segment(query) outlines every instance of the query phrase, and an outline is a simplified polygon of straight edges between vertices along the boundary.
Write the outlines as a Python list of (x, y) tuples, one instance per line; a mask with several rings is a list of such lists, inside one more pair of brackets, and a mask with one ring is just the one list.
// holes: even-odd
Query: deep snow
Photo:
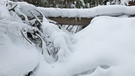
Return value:
[[(135, 18), (129, 18), (126, 16), (117, 17), (101, 16), (94, 18), (88, 26), (84, 29), (76, 34), (75, 34), (73, 38), (61, 30), (55, 25), (50, 23), (45, 19), (42, 24), (44, 25), (43, 27), (44, 33), (42, 34), (50, 36), (52, 41), (55, 43), (55, 47), (61, 47), (62, 51), (58, 53), (58, 54), (60, 58), (61, 59), (56, 62), (50, 63), (47, 62), (47, 57), (49, 60), (49, 57), (45, 55), (41, 55), (39, 50), (37, 49), (35, 45), (32, 45), (27, 42), (22, 35), (20, 31), (22, 29), (27, 31), (28, 30), (32, 28), (27, 25), (27, 23), (23, 23), (23, 21), (14, 13), (9, 13), (7, 8), (5, 6), (1, 5), (0, 6), (0, 59), (0, 76), (23, 76), (27, 74), (31, 71), (34, 70), (34, 72), (31, 76), (135, 76), (135, 65), (134, 67), (135, 61), (134, 62), (135, 54), (135, 46), (134, 48), (135, 42), (135, 25), (134, 27), (135, 22)], [(31, 6), (22, 13), (29, 15), (31, 15), (28, 13), (28, 9), (36, 9), (36, 7), (31, 5), (30, 5)], [(19, 5), (17, 10), (20, 11), (20, 8), (24, 10), (25, 4), (25, 3), (20, 4), (22, 5)], [(113, 8), (120, 9), (124, 10), (119, 6), (113, 6)], [(132, 14), (134, 12), (132, 11), (125, 11)], [(105, 8), (109, 10), (109, 8), (104, 6), (103, 5), (102, 11), (104, 7)], [(121, 6), (126, 8), (129, 8), (125, 6)], [(127, 10), (135, 9), (134, 8), (134, 7), (130, 9)], [(110, 13), (109, 13), (109, 15), (115, 15)], [(104, 10), (104, 11), (109, 12), (109, 11)], [(25, 5), (29, 6), (29, 4)], [(34, 69), (35, 67), (36, 69), (35, 71)], [(85, 17), (85, 14), (81, 14), (84, 15)]]
[[(79, 46), (75, 49), (77, 50), (75, 54), (74, 52), (74, 56), (82, 55), (81, 56), (81, 58), (78, 58), (79, 63), (84, 62), (80, 65), (95, 65), (96, 69), (92, 74), (89, 74), (89, 76), (128, 76), (134, 76), (135, 74), (134, 72), (135, 68), (134, 64), (135, 64), (134, 58), (135, 56), (135, 47), (134, 49), (135, 41), (135, 34), (134, 36), (135, 29), (134, 31), (135, 27), (134, 24), (135, 18), (124, 18), (106, 17), (98, 17), (93, 19), (90, 25), (83, 30), (79, 32), (76, 36), (77, 41), (76, 46)], [(109, 66), (107, 69), (100, 67), (104, 65)], [(88, 69), (90, 68), (87, 66), (85, 67), (82, 68)]]
[[(74, 48), (74, 52), (71, 56), (67, 58), (65, 62), (63, 62), (59, 63), (59, 62), (51, 64), (46, 64), (47, 63), (43, 61), (41, 62), (42, 66), (40, 66), (39, 71), (36, 72), (37, 76), (41, 76), (45, 75), (50, 76), (134, 76), (135, 74), (134, 72), (135, 68), (134, 64), (135, 64), (134, 58), (135, 56), (135, 47), (134, 49), (135, 42), (135, 38), (134, 31), (135, 33), (135, 28), (134, 24), (135, 18), (125, 18), (109, 17), (106, 16), (102, 17), (98, 17), (93, 19), (90, 25), (75, 35), (74, 39), (76, 43), (75, 42)], [(44, 64), (45, 64), (47, 65), (45, 67)], [(45, 70), (47, 71), (42, 71)]]

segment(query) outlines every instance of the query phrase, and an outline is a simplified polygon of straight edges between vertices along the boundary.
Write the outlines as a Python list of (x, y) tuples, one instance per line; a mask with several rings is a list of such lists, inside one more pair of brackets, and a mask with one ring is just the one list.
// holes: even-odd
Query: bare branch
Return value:
[(30, 11), (29, 11), (36, 19), (39, 23), (41, 23), (40, 19), (36, 16)]
[(14, 5), (11, 9), (8, 10), (10, 11), (14, 11), (15, 13), (15, 8), (16, 8), (18, 4)]
[(20, 30), (22, 35), (26, 40), (27, 41), (29, 42), (27, 43), (33, 44), (24, 34), (22, 30)]
[(36, 9), (33, 10), (37, 11), (42, 17), (42, 21), (41, 21), (42, 23), (43, 19), (44, 16), (42, 12)]
[(41, 44), (42, 52), (41, 52), (43, 55), (43, 41), (44, 41), (40, 35), (36, 33), (36, 34), (41, 40)]
[[(41, 29), (42, 24), (39, 18), (36, 16), (30, 11), (29, 12), (36, 18), (37, 22), (38, 23), (39, 21), (39, 24), (36, 25), (36, 24), (35, 24), (37, 28), (42, 32), (42, 27)], [(36, 23), (36, 21), (34, 22)]]
[(72, 25), (67, 25), (69, 26), (65, 29), (68, 30), (68, 28)]
[(19, 14), (18, 16), (21, 17), (22, 20), (25, 20), (25, 23), (29, 24), (29, 20), (27, 15), (26, 15), (20, 11), (15, 12)]

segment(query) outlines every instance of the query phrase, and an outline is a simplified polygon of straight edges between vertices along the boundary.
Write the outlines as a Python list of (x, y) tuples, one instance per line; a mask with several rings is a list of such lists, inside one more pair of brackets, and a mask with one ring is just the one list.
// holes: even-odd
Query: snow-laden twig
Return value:
[(18, 4), (14, 5), (11, 9), (10, 7), (9, 11), (14, 11), (15, 13), (15, 8), (19, 5)]
[(21, 33), (24, 38), (28, 43), (33, 44), (31, 41), (31, 40), (28, 39), (26, 35), (25, 37), (25, 33), (21, 30), (20, 31)]

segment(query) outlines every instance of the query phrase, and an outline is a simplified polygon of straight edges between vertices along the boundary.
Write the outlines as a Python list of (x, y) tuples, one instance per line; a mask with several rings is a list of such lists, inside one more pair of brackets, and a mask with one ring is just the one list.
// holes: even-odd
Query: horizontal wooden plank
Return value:
[(91, 23), (89, 22), (94, 18), (79, 18), (71, 17), (73, 18), (63, 17), (48, 17), (48, 18), (57, 22), (58, 24), (63, 25), (73, 25), (86, 26)]

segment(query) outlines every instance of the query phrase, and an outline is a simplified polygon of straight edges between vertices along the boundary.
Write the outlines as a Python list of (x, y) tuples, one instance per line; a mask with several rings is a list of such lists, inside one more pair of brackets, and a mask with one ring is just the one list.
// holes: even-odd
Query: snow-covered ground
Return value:
[[(135, 18), (121, 18), (111, 17), (103, 16), (105, 17), (100, 17), (94, 18), (94, 19), (89, 26), (75, 35), (75, 40), (76, 42), (74, 46), (74, 52), (70, 57), (66, 59), (66, 62), (50, 64), (47, 64), (46, 66), (42, 65), (47, 63), (43, 62), (41, 67), (37, 73), (38, 76), (44, 76), (42, 75), (53, 76), (134, 76), (135, 74), (135, 65), (134, 67), (135, 61), (134, 62), (135, 54), (135, 46), (134, 48), (135, 42), (135, 38), (134, 31), (135, 33), (135, 28), (134, 24)], [(43, 70), (47, 70), (48, 71), (43, 71)]]
[[(134, 27), (135, 22), (135, 18), (125, 18), (107, 17), (98, 17), (93, 19), (90, 25), (83, 30), (81, 31), (75, 36), (77, 40), (76, 47), (76, 54), (75, 52), (73, 56), (74, 56), (80, 65), (85, 65), (85, 67), (81, 68), (80, 66), (80, 69), (87, 69), (89, 70), (90, 68), (89, 65), (97, 69), (92, 73), (87, 76), (134, 76), (135, 74), (135, 65), (134, 67), (135, 61), (134, 62), (135, 54), (135, 46), (134, 48), (135, 42), (135, 34), (134, 36), (135, 29), (135, 25)], [(109, 66), (107, 67), (102, 67), (104, 66)], [(77, 57), (77, 56), (81, 56), (82, 57)], [(89, 66), (86, 66), (87, 65)]]
[[(8, 8), (1, 4), (0, 7), (0, 76), (25, 76), (31, 71), (33, 71), (31, 75), (32, 76), (135, 76), (135, 65), (134, 67), (135, 61), (134, 62), (135, 54), (135, 33), (134, 35), (135, 29), (135, 17), (129, 18), (126, 16), (117, 17), (103, 16), (95, 17), (88, 26), (76, 34), (72, 36), (59, 29), (56, 25), (49, 23), (50, 22), (45, 19), (43, 20), (42, 25), (43, 31), (43, 35), (46, 36), (46, 35), (50, 37), (48, 40), (52, 41), (55, 44), (51, 47), (59, 47), (58, 58), (59, 56), (58, 61), (51, 62), (52, 58), (47, 55), (46, 49), (46, 43), (43, 44), (44, 47), (42, 48), (45, 54), (41, 54), (41, 50), (34, 45), (35, 44), (30, 44), (24, 37), (21, 32), (23, 30), (27, 31), (33, 28), (29, 26), (29, 23), (25, 23), (16, 15), (22, 13), (26, 15), (31, 16), (31, 15), (32, 14), (28, 13), (29, 9), (37, 9), (35, 6), (24, 3), (20, 4), (21, 5), (18, 5), (15, 13), (11, 12), (8, 11)], [(109, 12), (110, 8), (111, 7), (116, 8), (113, 10), (118, 9), (114, 12), (117, 12), (123, 10), (123, 7), (129, 10), (128, 13), (128, 15), (134, 14), (133, 11), (129, 11), (134, 8), (124, 6), (108, 6), (104, 6), (99, 8), (103, 11), (101, 12)], [(25, 4), (30, 7), (25, 10), (24, 7), (26, 7)], [(110, 15), (114, 15), (114, 13), (112, 14), (110, 10), (109, 16)], [(86, 14), (81, 13), (84, 17)], [(104, 11), (103, 8), (106, 8)], [(109, 10), (107, 11), (106, 10), (107, 8)], [(69, 16), (70, 18), (70, 15), (66, 15)]]

